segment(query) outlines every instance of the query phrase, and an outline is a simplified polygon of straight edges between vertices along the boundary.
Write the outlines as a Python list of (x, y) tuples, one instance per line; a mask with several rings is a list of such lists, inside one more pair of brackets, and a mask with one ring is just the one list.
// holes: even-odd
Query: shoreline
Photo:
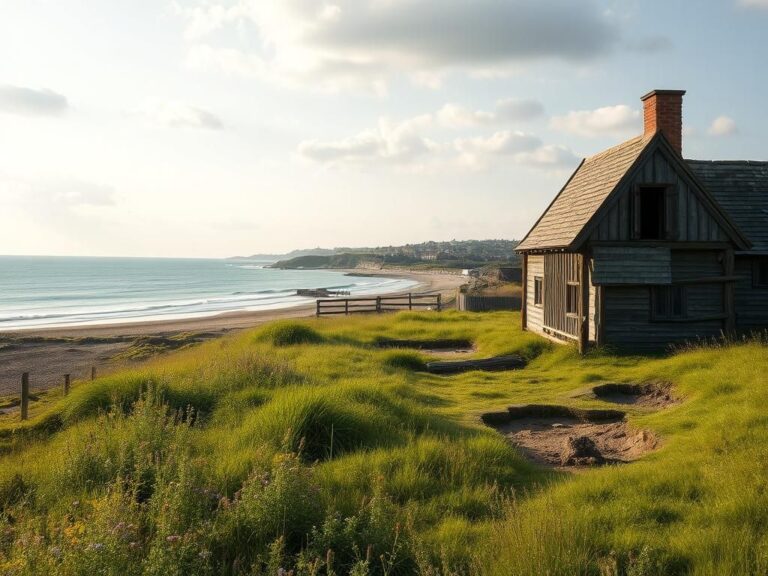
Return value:
[[(272, 321), (314, 317), (316, 308), (314, 299), (300, 306), (254, 311), (231, 311), (203, 317), (91, 325), (56, 327), (35, 327), (0, 332), (0, 396), (18, 394), (19, 380), (23, 372), (30, 372), (30, 388), (39, 391), (61, 385), (64, 374), (70, 374), (73, 380), (87, 379), (93, 366), (99, 376), (123, 367), (134, 365), (142, 360), (125, 361), (116, 359), (135, 345), (137, 338), (167, 337), (185, 333), (195, 334), (198, 342), (222, 337), (227, 334), (258, 326)], [(414, 293), (442, 293), (448, 303), (456, 288), (466, 280), (459, 275), (428, 272), (410, 272), (345, 269), (339, 272), (408, 279), (419, 283), (409, 290)], [(383, 291), (364, 295), (369, 296), (403, 293)]]
[[(219, 331), (223, 333), (235, 329), (243, 329), (275, 320), (313, 316), (316, 308), (315, 301), (311, 300), (304, 304), (260, 310), (235, 310), (194, 317), (110, 322), (94, 324), (76, 324), (64, 326), (28, 327), (0, 330), (0, 336), (21, 339), (26, 337), (75, 338), (86, 337), (162, 335), (172, 333), (195, 331)], [(349, 276), (372, 277), (383, 277), (410, 280), (418, 283), (409, 290), (415, 293), (441, 292), (445, 293), (452, 292), (460, 284), (458, 275), (429, 272), (381, 271), (366, 269), (334, 269)], [(400, 293), (403, 291), (376, 291), (369, 294), (349, 297), (361, 297)]]

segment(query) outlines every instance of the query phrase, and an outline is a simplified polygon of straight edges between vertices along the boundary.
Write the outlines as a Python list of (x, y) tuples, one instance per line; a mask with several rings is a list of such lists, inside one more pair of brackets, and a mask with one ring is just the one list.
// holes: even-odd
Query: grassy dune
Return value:
[[(469, 315), (451, 312), (281, 323), (207, 343), (149, 362), (141, 368), (77, 385), (66, 399), (52, 393), (33, 407), (33, 418), (23, 425), (0, 420), (0, 574), (163, 574), (276, 574), (280, 568), (299, 574), (453, 574), (458, 573), (554, 575), (765, 574), (768, 568), (768, 351), (761, 341), (695, 349), (663, 358), (616, 356), (602, 351), (581, 360), (571, 348), (554, 346), (520, 330), (518, 314)], [(549, 471), (529, 463), (497, 433), (481, 425), (479, 415), (514, 403), (543, 402), (594, 408), (606, 404), (576, 394), (599, 382), (640, 382), (670, 380), (684, 402), (657, 412), (628, 407), (630, 425), (654, 431), (664, 440), (661, 448), (633, 464), (600, 468), (577, 474)], [(418, 371), (429, 355), (413, 351), (377, 349), (371, 345), (379, 338), (471, 339), (479, 356), (519, 353), (531, 360), (527, 368), (514, 372), (434, 376)]]

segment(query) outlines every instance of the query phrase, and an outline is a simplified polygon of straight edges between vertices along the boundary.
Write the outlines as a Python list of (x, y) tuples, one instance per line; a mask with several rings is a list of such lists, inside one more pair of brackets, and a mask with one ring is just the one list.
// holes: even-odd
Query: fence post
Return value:
[(20, 411), (22, 421), (27, 420), (28, 416), (29, 390), (29, 373), (27, 372), (22, 373), (21, 388)]
[(438, 293), (437, 298), (437, 311), (440, 312), (442, 308), (441, 303), (441, 295), (442, 294)]
[(317, 300), (316, 303), (316, 317), (320, 317), (321, 314), (320, 309), (321, 307), (320, 300)]
[(345, 299), (345, 315), (348, 315), (349, 313), (349, 299)]
[(381, 312), (381, 297), (379, 296), (377, 296), (376, 301), (376, 312), (379, 313)]
[(70, 374), (65, 374), (64, 377), (64, 396), (68, 395), (70, 388)]
[(412, 310), (412, 293), (409, 293), (408, 296), (409, 310)]
[(97, 367), (93, 366), (91, 368), (91, 381), (95, 380), (96, 376), (96, 368)]

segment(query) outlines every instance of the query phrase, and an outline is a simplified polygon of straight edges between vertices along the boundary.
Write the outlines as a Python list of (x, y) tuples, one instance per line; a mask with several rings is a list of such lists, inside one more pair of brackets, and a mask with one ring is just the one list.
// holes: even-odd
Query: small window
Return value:
[(686, 290), (684, 286), (660, 286), (652, 288), (652, 318), (655, 320), (668, 320), (681, 319), (687, 317), (687, 305)]
[(761, 258), (755, 261), (753, 273), (754, 282), (753, 283), (755, 287), (768, 287), (768, 258)]
[(566, 315), (577, 315), (579, 306), (578, 307), (579, 295), (579, 283), (568, 283), (566, 289), (567, 289), (566, 298)]
[(543, 277), (534, 277), (534, 305), (541, 306), (543, 303)]
[(645, 240), (659, 240), (664, 238), (665, 224), (665, 189), (661, 187), (641, 187), (640, 192), (639, 204), (640, 216), (639, 220), (640, 228), (640, 239)]

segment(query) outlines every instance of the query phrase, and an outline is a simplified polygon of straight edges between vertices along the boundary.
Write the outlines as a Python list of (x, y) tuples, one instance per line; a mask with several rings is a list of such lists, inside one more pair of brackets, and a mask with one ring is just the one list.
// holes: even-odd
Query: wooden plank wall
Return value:
[[(539, 306), (534, 305), (534, 277), (539, 276), (544, 277), (544, 255), (528, 255), (527, 259), (526, 284), (526, 312), (527, 328), (532, 331), (542, 333), (543, 329), (543, 308)], [(544, 286), (545, 293), (544, 297), (546, 298), (546, 286)]]
[(744, 330), (768, 329), (768, 288), (753, 287), (753, 258), (741, 256), (737, 256), (735, 263), (735, 274), (741, 279), (737, 282), (735, 293), (736, 315), (736, 328)]
[[(606, 343), (625, 349), (640, 350), (657, 350), (665, 348), (669, 343), (719, 335), (723, 325), (722, 320), (713, 320), (698, 322), (650, 322), (650, 287), (609, 286), (604, 288), (605, 302), (605, 335)], [(708, 291), (715, 289), (722, 291), (722, 285), (697, 286), (689, 298), (689, 309), (691, 305), (690, 299), (694, 299), (696, 312), (705, 312), (707, 301), (712, 302), (715, 311), (722, 308), (721, 298), (711, 298), (699, 293), (698, 288)]]
[(598, 284), (642, 284), (655, 285), (668, 284), (672, 281), (671, 268), (671, 253), (669, 248), (638, 246), (595, 246), (592, 251), (593, 259), (593, 281)]
[(581, 323), (579, 317), (571, 317), (566, 314), (566, 287), (568, 282), (580, 282), (581, 261), (579, 254), (565, 253), (545, 254), (544, 263), (544, 326), (569, 335), (576, 336), (580, 334)]
[[(724, 318), (699, 321), (690, 321), (697, 318), (711, 318), (724, 315), (724, 282), (687, 284), (687, 310), (689, 321), (651, 322), (651, 288), (640, 286), (605, 286), (605, 335), (607, 343), (620, 347), (647, 350), (658, 350), (669, 343), (719, 335), (724, 326)], [(672, 283), (683, 282), (690, 279), (715, 278), (724, 276), (723, 252), (716, 250), (701, 251), (672, 251)]]
[(632, 226), (631, 191), (639, 184), (652, 184), (657, 183), (672, 184), (677, 188), (678, 208), (677, 212), (678, 222), (678, 241), (725, 241), (728, 237), (698, 198), (687, 178), (677, 173), (661, 151), (657, 151), (643, 167), (638, 176), (621, 190), (617, 201), (591, 236), (591, 241), (626, 241), (632, 239)]
[(588, 336), (590, 342), (595, 342), (597, 338), (596, 331), (596, 313), (598, 301), (597, 300), (597, 287), (592, 284), (591, 277), (591, 271), (590, 271), (589, 294), (589, 302), (588, 321), (589, 331)]

